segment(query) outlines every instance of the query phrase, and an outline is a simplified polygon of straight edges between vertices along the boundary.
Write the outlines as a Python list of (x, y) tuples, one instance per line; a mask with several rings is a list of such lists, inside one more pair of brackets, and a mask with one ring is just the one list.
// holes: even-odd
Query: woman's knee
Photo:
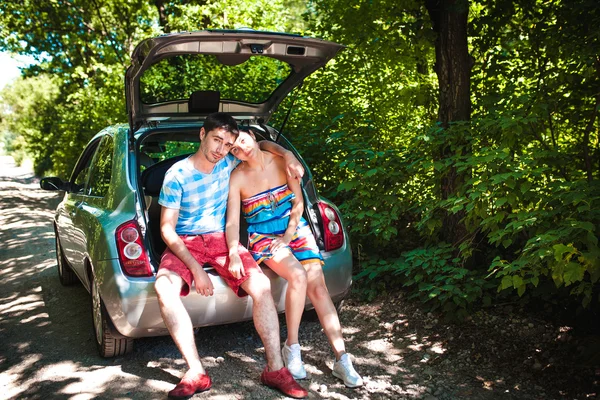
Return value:
[(312, 298), (321, 299), (325, 298), (329, 298), (329, 293), (324, 281), (320, 279), (313, 281), (309, 282), (307, 289), (307, 294)]
[(290, 271), (288, 283), (289, 284), (295, 287), (304, 288), (308, 287), (307, 286), (308, 279), (306, 271), (302, 268), (300, 267), (298, 268), (294, 268)]

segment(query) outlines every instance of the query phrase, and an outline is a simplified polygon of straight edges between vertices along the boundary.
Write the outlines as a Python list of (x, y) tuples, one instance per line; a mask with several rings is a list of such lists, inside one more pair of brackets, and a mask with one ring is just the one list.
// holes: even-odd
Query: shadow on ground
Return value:
[[(1, 245), (0, 272), (0, 382), (7, 398), (102, 398), (106, 399), (121, 398), (147, 399), (162, 398), (178, 381), (185, 368), (185, 363), (169, 337), (137, 339), (134, 352), (126, 357), (102, 359), (97, 354), (93, 337), (89, 294), (83, 286), (62, 287), (57, 278), (52, 217), (61, 195), (38, 189), (35, 177), (0, 178), (0, 241)], [(525, 362), (533, 357), (543, 360), (544, 346), (536, 346), (535, 330), (521, 342), (521, 347), (511, 351), (493, 335), (479, 337), (476, 324), (461, 326), (443, 324), (434, 315), (425, 315), (400, 297), (389, 296), (386, 302), (363, 304), (352, 302), (343, 309), (341, 316), (347, 348), (353, 355), (355, 366), (365, 379), (365, 387), (356, 390), (348, 389), (330, 375), (333, 362), (331, 351), (317, 321), (303, 321), (300, 338), (305, 362), (310, 378), (302, 383), (310, 392), (310, 398), (351, 399), (543, 399), (587, 397), (597, 388), (598, 379), (590, 368), (578, 370), (578, 377), (570, 377), (570, 364), (555, 361), (552, 369), (545, 365), (538, 371)], [(251, 322), (198, 329), (197, 342), (202, 359), (214, 380), (213, 389), (194, 398), (247, 399), (277, 399), (282, 397), (258, 383), (258, 377), (264, 366), (264, 351)], [(507, 371), (506, 363), (514, 362), (514, 371), (499, 377), (496, 370)], [(579, 379), (581, 388), (579, 392), (567, 383), (567, 379)], [(539, 331), (539, 335), (561, 333), (550, 326)], [(538, 382), (555, 381), (550, 387), (541, 387)]]

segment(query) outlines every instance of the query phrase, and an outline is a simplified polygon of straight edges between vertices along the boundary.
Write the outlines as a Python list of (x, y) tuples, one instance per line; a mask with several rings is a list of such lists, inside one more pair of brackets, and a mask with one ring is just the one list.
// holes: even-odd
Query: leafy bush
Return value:
[[(492, 298), (485, 293), (496, 286), (494, 279), (486, 279), (480, 272), (471, 270), (464, 267), (464, 260), (454, 256), (454, 249), (452, 245), (442, 242), (436, 245), (419, 248), (404, 252), (401, 256), (393, 260), (383, 259), (368, 261), (356, 278), (375, 283), (384, 278), (390, 286), (401, 285), (413, 291), (411, 297), (419, 298), (429, 310), (441, 309), (447, 316), (461, 318), (467, 315), (469, 307), (475, 302), (482, 299), (484, 304), (491, 305)], [(378, 293), (368, 289), (364, 292), (372, 297)]]

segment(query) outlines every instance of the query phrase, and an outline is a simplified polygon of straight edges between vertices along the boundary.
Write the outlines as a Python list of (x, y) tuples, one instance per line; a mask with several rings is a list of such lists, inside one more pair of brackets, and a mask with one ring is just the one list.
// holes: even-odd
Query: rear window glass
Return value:
[(199, 141), (197, 140), (184, 141), (172, 140), (149, 140), (143, 143), (140, 147), (140, 165), (142, 170), (155, 163), (181, 155), (195, 153), (199, 147)]
[(285, 62), (268, 57), (260, 56), (252, 56), (246, 61), (237, 65), (224, 65), (213, 55), (197, 55), (187, 54), (164, 59), (153, 65), (143, 74), (140, 80), (140, 97), (142, 102), (146, 104), (153, 104), (176, 100), (187, 100), (194, 91), (203, 90), (212, 90), (219, 91), (221, 99), (234, 100), (250, 103), (261, 103), (267, 100), (271, 94), (291, 73), (291, 67)]

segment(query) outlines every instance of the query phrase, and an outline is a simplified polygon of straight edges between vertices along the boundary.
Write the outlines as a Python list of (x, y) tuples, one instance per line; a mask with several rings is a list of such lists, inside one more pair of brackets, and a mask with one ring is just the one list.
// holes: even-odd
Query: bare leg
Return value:
[(187, 364), (189, 369), (186, 375), (190, 375), (205, 374), (197, 349), (193, 332), (193, 328), (190, 317), (181, 300), (180, 295), (180, 291), (184, 282), (180, 276), (171, 271), (162, 269), (158, 272), (155, 287), (158, 296), (160, 311), (164, 321), (174, 341)]
[(277, 371), (284, 367), (280, 352), (280, 341), (279, 322), (271, 291), (270, 280), (263, 274), (253, 274), (240, 286), (253, 300), (253, 318), (255, 327), (265, 348), (267, 363), (269, 371)]
[(285, 309), (287, 328), (287, 345), (298, 344), (298, 333), (304, 307), (306, 301), (307, 279), (307, 274), (304, 268), (288, 250), (279, 250), (272, 259), (265, 261), (268, 267), (272, 269), (277, 274), (288, 282), (285, 305)]
[(339, 360), (341, 356), (345, 353), (345, 347), (342, 335), (342, 331), (338, 315), (335, 307), (331, 299), (325, 283), (321, 265), (318, 263), (311, 263), (304, 266), (307, 271), (308, 279), (307, 290), (307, 294), (313, 305), (326, 336), (335, 354), (336, 360)]

